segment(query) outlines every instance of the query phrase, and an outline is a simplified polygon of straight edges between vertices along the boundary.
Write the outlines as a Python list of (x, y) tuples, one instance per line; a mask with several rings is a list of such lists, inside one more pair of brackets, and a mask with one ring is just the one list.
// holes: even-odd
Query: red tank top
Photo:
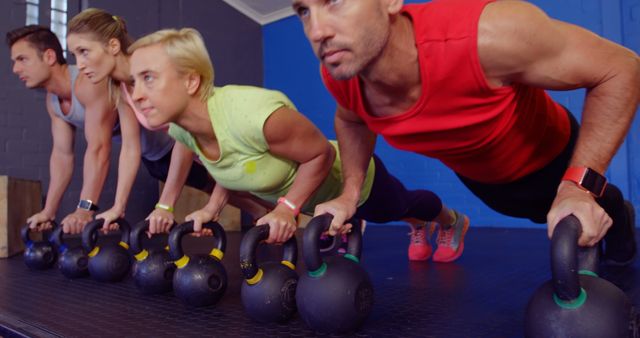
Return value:
[(479, 18), (484, 6), (494, 0), (436, 0), (429, 3), (404, 6), (404, 13), (412, 19), (415, 35), (421, 74), (422, 93), (419, 99), (409, 110), (392, 116), (376, 117), (367, 112), (358, 77), (343, 81), (334, 80), (323, 66), (321, 72), (325, 84), (340, 105), (361, 117), (372, 131), (383, 136), (388, 143), (397, 148), (414, 152), (438, 159), (457, 173), (473, 180), (486, 183), (504, 183), (513, 181), (544, 167), (562, 151), (568, 142), (570, 131), (569, 119), (565, 110), (551, 99), (544, 90), (518, 84), (497, 88), (490, 88), (481, 67), (477, 51), (477, 35)]

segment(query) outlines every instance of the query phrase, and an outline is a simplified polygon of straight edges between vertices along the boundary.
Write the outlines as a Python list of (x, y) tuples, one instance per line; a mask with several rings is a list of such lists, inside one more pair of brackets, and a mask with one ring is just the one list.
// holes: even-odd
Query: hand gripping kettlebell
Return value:
[(298, 277), (294, 267), (297, 260), (297, 243), (294, 235), (284, 244), (282, 260), (278, 262), (272, 261), (257, 265), (256, 250), (260, 242), (269, 238), (270, 225), (259, 225), (251, 229), (243, 236), (240, 247), (240, 266), (245, 279), (241, 288), (241, 298), (246, 312), (253, 319), (260, 322), (287, 322), (296, 311), (295, 295)]
[(121, 232), (121, 236), (120, 240), (117, 244), (109, 243), (101, 247), (97, 245), (97, 236), (98, 230), (102, 228), (104, 221), (103, 219), (97, 219), (87, 224), (82, 233), (82, 241), (83, 247), (88, 253), (89, 261), (88, 266), (91, 277), (96, 280), (106, 282), (114, 282), (121, 281), (127, 274), (131, 265), (129, 251), (129, 243), (130, 226), (128, 222), (121, 217), (113, 222), (118, 224)]
[(191, 221), (175, 226), (171, 231), (169, 235), (170, 258), (177, 267), (173, 280), (173, 286), (175, 295), (188, 305), (198, 307), (212, 305), (220, 300), (227, 288), (227, 273), (221, 262), (226, 246), (226, 235), (223, 229), (218, 223), (212, 222), (203, 224), (203, 228), (212, 229), (216, 244), (209, 254), (198, 254), (190, 257), (184, 254), (181, 241), (183, 236), (193, 232), (193, 222)]
[(145, 220), (137, 224), (133, 229), (130, 235), (131, 245), (131, 251), (135, 257), (132, 270), (132, 274), (136, 285), (141, 292), (147, 294), (157, 294), (169, 292), (172, 288), (173, 277), (176, 267), (169, 258), (168, 247), (164, 248), (144, 249), (142, 243), (143, 237), (149, 228), (149, 222)]
[(296, 295), (298, 311), (304, 322), (315, 331), (326, 333), (342, 333), (351, 332), (359, 328), (371, 312), (374, 301), (374, 291), (369, 275), (361, 265), (360, 261), (362, 238), (359, 221), (352, 219), (353, 229), (347, 236), (348, 240), (347, 254), (341, 255), (335, 255), (322, 258), (319, 249), (319, 239), (322, 233), (329, 229), (333, 217), (328, 214), (315, 217), (308, 223), (303, 236), (303, 254), (307, 272), (301, 275), (298, 285)]

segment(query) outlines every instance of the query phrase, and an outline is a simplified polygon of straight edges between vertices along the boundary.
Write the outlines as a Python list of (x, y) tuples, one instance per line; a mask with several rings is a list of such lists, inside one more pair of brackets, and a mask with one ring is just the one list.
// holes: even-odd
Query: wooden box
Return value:
[(0, 176), (0, 258), (6, 258), (11, 256), (24, 250), (24, 244), (20, 237), (20, 230), (26, 223), (26, 219), (42, 209), (42, 189), (39, 181), (12, 178), (7, 176)]

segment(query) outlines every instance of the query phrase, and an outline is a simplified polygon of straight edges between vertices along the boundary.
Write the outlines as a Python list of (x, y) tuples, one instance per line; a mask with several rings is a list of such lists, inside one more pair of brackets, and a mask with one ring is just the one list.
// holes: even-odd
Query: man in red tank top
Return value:
[[(338, 103), (335, 124), (342, 154), (345, 178), (343, 195), (318, 207), (316, 213), (328, 212), (334, 215), (333, 230), (343, 232), (342, 221), (353, 214), (364, 174), (365, 163), (373, 151), (376, 134), (381, 134), (392, 146), (438, 159), (455, 171), (466, 186), (489, 206), (504, 214), (548, 223), (549, 236), (561, 218), (574, 213), (584, 228), (578, 244), (592, 247), (604, 237), (607, 242), (605, 260), (612, 264), (629, 264), (635, 257), (633, 207), (625, 202), (620, 191), (602, 176), (627, 133), (640, 99), (640, 60), (635, 53), (576, 26), (552, 19), (535, 6), (523, 1), (466, 0), (435, 0), (429, 3), (403, 6), (403, 0), (293, 0), (293, 7), (302, 21), (306, 35), (321, 63), (321, 76)], [(581, 128), (572, 115), (547, 95), (543, 89), (570, 90), (585, 87), (587, 92)]]

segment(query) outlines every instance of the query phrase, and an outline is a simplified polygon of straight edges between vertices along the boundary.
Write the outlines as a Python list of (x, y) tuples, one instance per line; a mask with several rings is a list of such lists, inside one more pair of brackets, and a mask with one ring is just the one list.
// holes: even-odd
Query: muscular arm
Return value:
[(344, 179), (343, 197), (349, 201), (355, 206), (360, 198), (360, 194), (370, 160), (374, 150), (376, 140), (376, 136), (356, 114), (338, 105), (334, 122), (341, 156)]
[[(640, 99), (640, 61), (635, 53), (576, 26), (551, 19), (533, 5), (518, 1), (500, 1), (488, 5), (480, 18), (478, 44), (480, 60), (490, 85), (499, 86), (517, 83), (554, 90), (568, 90), (585, 87), (587, 91), (580, 132), (570, 165), (590, 167), (601, 173), (605, 171), (628, 131)], [(576, 215), (582, 223), (583, 233), (579, 241), (581, 245), (593, 245), (602, 238), (611, 225), (611, 219), (595, 202), (593, 198), (582, 191), (572, 183), (563, 181), (558, 188), (558, 192), (548, 216), (549, 236), (559, 220), (570, 214)]]
[[(298, 208), (302, 207), (309, 198), (317, 189), (327, 176), (335, 158), (335, 152), (332, 146), (317, 128), (301, 114), (287, 107), (281, 107), (270, 115), (263, 127), (264, 135), (269, 147), (269, 151), (274, 155), (294, 161), (298, 163), (298, 168), (292, 186), (284, 197)], [(278, 204), (271, 212), (258, 220), (257, 224), (270, 224), (269, 238), (265, 241), (269, 243), (283, 243), (291, 237), (297, 228), (295, 213), (286, 204)]]
[(140, 127), (136, 118), (129, 105), (122, 98), (118, 107), (118, 113), (122, 138), (122, 144), (119, 157), (117, 185), (114, 205), (108, 210), (95, 217), (104, 219), (104, 228), (110, 227), (111, 223), (119, 217), (124, 217), (127, 203), (139, 166), (141, 158), (140, 131)]
[(318, 129), (306, 118), (301, 114), (289, 108), (283, 107), (271, 114), (264, 125), (263, 131), (271, 153), (277, 156), (295, 161), (299, 164), (295, 179), (287, 194), (286, 198), (300, 208), (325, 179), (332, 165), (334, 157), (332, 147)]
[(640, 99), (640, 61), (635, 53), (576, 26), (551, 19), (533, 5), (518, 1), (500, 1), (488, 5), (481, 17), (479, 27), (478, 47), (481, 63), (490, 83), (497, 86), (518, 83), (554, 90), (569, 90), (586, 87), (587, 92), (579, 138), (571, 161), (571, 165), (588, 166), (603, 174), (622, 142), (629, 128)]
[(355, 214), (370, 159), (373, 153), (376, 140), (376, 136), (356, 114), (338, 105), (334, 121), (339, 145), (344, 181), (342, 194), (337, 198), (316, 206), (314, 214), (319, 215), (326, 213), (333, 215), (330, 231), (331, 235), (341, 232), (349, 231), (351, 226), (344, 223)]
[(72, 177), (74, 164), (74, 127), (69, 124), (54, 114), (52, 108), (49, 104), (49, 100), (47, 98), (47, 110), (51, 120), (51, 128), (53, 143), (50, 159), (50, 179), (44, 208), (42, 212), (50, 219), (54, 219), (64, 192), (68, 186)]
[(114, 126), (116, 122), (117, 114), (113, 106), (109, 101), (109, 95), (106, 81), (97, 84), (93, 84), (80, 73), (76, 81), (75, 91), (78, 100), (85, 108), (85, 137), (87, 146), (84, 157), (83, 172), (83, 183), (80, 198), (92, 200), (95, 204), (99, 200), (109, 168), (112, 136)]

